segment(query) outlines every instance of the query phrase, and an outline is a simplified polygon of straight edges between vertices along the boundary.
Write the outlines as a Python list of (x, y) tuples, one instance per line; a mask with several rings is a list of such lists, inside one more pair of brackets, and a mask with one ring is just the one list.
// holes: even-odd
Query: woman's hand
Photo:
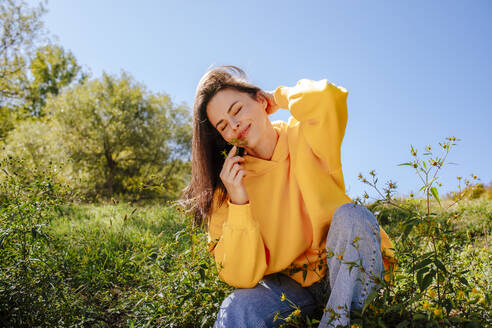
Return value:
[(234, 156), (237, 146), (233, 146), (225, 160), (223, 167), (220, 173), (220, 177), (223, 183), (227, 190), (230, 197), (230, 202), (234, 204), (245, 204), (249, 202), (249, 198), (243, 183), (242, 178), (245, 176), (246, 172), (239, 163), (244, 161), (244, 158), (240, 156)]
[(268, 115), (270, 115), (276, 112), (279, 108), (279, 107), (276, 102), (274, 97), (273, 92), (269, 91), (264, 91), (263, 89), (262, 93), (267, 100), (267, 104), (266, 111)]

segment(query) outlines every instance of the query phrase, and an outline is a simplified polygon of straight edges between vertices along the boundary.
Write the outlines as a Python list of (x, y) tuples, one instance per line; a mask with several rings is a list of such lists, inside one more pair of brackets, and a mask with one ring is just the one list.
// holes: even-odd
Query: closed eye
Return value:
[[(234, 116), (238, 114), (241, 110), (243, 108), (242, 106), (238, 108), (238, 109), (234, 114)], [(221, 132), (223, 132), (227, 126), (226, 122), (225, 124), (224, 122), (222, 129), (221, 127)]]

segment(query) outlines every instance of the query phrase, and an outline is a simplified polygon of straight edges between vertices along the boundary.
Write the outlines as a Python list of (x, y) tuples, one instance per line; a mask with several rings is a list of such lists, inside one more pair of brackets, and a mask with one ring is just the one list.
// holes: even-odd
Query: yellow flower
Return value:
[(457, 294), (458, 294), (458, 298), (459, 296), (460, 298), (465, 296), (465, 295), (464, 291), (460, 290), (459, 290)]
[(429, 308), (429, 304), (428, 303), (424, 303), (423, 305), (424, 309), (428, 309)]
[(435, 309), (434, 312), (435, 315), (438, 316), (442, 313), (441, 312), (440, 309)]
[(429, 296), (433, 298), (434, 296), (435, 298), (436, 294), (432, 289), (429, 293)]
[(480, 292), (475, 288), (473, 288), (472, 291), (472, 293), (476, 294), (476, 293)]
[(285, 301), (286, 299), (286, 297), (284, 293), (282, 293), (281, 297), (281, 301)]
[(293, 313), (294, 316), (299, 316), (301, 312), (301, 310), (300, 309), (296, 309)]

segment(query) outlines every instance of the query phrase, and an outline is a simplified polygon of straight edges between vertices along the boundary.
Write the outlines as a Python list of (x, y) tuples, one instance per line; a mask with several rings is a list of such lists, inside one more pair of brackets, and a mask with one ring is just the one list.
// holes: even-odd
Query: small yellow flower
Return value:
[(480, 292), (475, 288), (473, 288), (472, 291), (472, 293), (476, 294), (476, 293)]
[(338, 255), (337, 258), (341, 260), (343, 260), (343, 255)]
[(293, 313), (294, 316), (299, 316), (301, 314), (301, 310), (300, 309), (296, 309)]
[(460, 290), (459, 290), (457, 294), (458, 294), (458, 298), (459, 296), (460, 298), (465, 296), (465, 295), (464, 291)]
[(423, 305), (424, 309), (428, 309), (429, 307), (429, 305), (426, 301)]
[(437, 309), (434, 310), (434, 314), (437, 316), (439, 316), (441, 313), (440, 309), (435, 308)]
[(286, 297), (284, 293), (282, 293), (281, 297), (281, 301), (285, 301), (286, 299)]
[(432, 289), (429, 293), (429, 296), (433, 298), (434, 296), (435, 298), (436, 294)]

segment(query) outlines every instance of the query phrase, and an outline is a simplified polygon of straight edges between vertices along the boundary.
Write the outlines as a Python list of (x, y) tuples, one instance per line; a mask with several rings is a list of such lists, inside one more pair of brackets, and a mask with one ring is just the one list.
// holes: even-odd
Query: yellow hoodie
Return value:
[[(316, 81), (302, 79), (293, 87), (279, 86), (274, 92), (274, 98), (280, 108), (289, 109), (292, 115), (287, 123), (280, 121), (271, 122), (280, 135), (270, 161), (246, 155), (243, 164), (247, 174), (243, 179), (249, 198), (249, 204), (238, 205), (227, 202), (218, 208), (215, 196), (208, 224), (209, 252), (214, 255), (219, 271), (219, 278), (230, 285), (239, 288), (252, 288), (266, 275), (282, 271), (304, 286), (310, 286), (325, 276), (327, 270), (325, 244), (333, 213), (340, 205), (353, 201), (346, 195), (341, 164), (340, 151), (347, 120), (347, 90), (324, 80)], [(387, 234), (381, 229), (381, 249), (386, 270), (393, 257), (392, 244)]]

